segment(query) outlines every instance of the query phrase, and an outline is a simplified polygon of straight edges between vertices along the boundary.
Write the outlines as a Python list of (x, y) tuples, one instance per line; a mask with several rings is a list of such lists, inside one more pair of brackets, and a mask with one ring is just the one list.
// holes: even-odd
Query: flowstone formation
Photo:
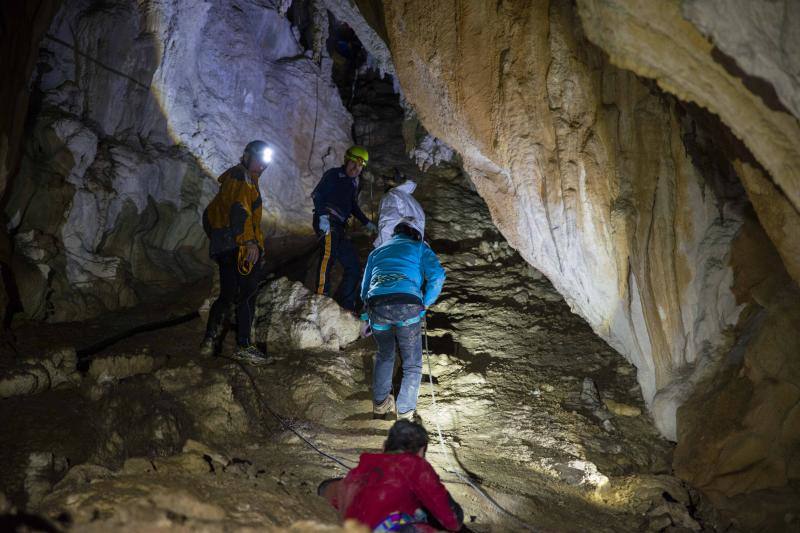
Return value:
[[(461, 154), (466, 171), (488, 205), (494, 222), (519, 254), (548, 277), (575, 312), (635, 366), (644, 397), (661, 433), (680, 445), (676, 465), (682, 475), (699, 482), (720, 502), (750, 494), (751, 506), (773, 498), (759, 490), (795, 491), (800, 432), (794, 423), (800, 381), (793, 369), (800, 324), (788, 309), (796, 309), (797, 220), (797, 118), (792, 113), (792, 54), (796, 55), (796, 31), (785, 24), (797, 14), (790, 2), (762, 3), (766, 11), (750, 19), (753, 6), (717, 17), (718, 2), (585, 2), (425, 3), (408, 0), (382, 3), (388, 41), (405, 97), (426, 128)], [(774, 85), (783, 109), (774, 109), (744, 74), (733, 74), (704, 35), (715, 40), (726, 55), (745, 53), (740, 69), (761, 76), (760, 87)], [(754, 372), (764, 357), (786, 372)], [(732, 396), (730, 401), (702, 402), (722, 389)], [(795, 507), (786, 496), (782, 513), (791, 517)], [(726, 419), (710, 433), (706, 421)], [(733, 26), (746, 28), (745, 35), (724, 30)], [(756, 72), (754, 63), (768, 63), (767, 71)], [(777, 412), (767, 419), (758, 414), (769, 408)], [(764, 41), (780, 43), (767, 53)]]

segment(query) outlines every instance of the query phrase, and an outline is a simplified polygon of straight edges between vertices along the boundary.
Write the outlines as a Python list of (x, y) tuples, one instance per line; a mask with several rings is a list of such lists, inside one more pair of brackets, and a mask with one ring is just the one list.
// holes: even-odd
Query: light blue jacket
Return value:
[(361, 284), (361, 298), (365, 302), (371, 297), (390, 294), (411, 294), (419, 297), (426, 308), (433, 304), (440, 294), (445, 278), (445, 271), (432, 249), (426, 244), (403, 235), (396, 235), (370, 253)]

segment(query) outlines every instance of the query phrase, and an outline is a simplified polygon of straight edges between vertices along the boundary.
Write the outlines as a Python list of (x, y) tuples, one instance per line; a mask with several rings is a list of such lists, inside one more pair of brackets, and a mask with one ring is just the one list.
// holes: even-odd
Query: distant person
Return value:
[(261, 227), (262, 211), (262, 199), (258, 183), (259, 178), (271, 160), (272, 151), (264, 141), (255, 140), (247, 144), (239, 164), (227, 170), (218, 179), (221, 188), (203, 213), (203, 226), (210, 240), (209, 253), (219, 266), (220, 294), (210, 308), (205, 336), (201, 346), (201, 354), (209, 356), (218, 352), (223, 322), (231, 305), (236, 304), (236, 337), (237, 347), (232, 356), (245, 362), (260, 364), (266, 361), (263, 353), (251, 343), (251, 331), (255, 308), (255, 296), (264, 268), (264, 239)]
[[(386, 417), (396, 413), (398, 419), (414, 419), (421, 378), (422, 362), (422, 345), (421, 322), (427, 308), (435, 302), (441, 291), (445, 278), (445, 272), (433, 250), (422, 241), (422, 234), (405, 218), (394, 227), (392, 239), (370, 252), (362, 281), (361, 298), (365, 303), (366, 315), (377, 345), (373, 377), (373, 413), (375, 417)], [(395, 357), (398, 350), (402, 361), (403, 376), (396, 404), (391, 389)]]
[(360, 456), (359, 464), (342, 479), (327, 480), (320, 485), (318, 493), (329, 501), (338, 511), (342, 520), (354, 519), (377, 532), (401, 531), (406, 532), (432, 532), (440, 530), (457, 531), (463, 526), (463, 512), (459, 504), (454, 501), (425, 457), (429, 440), (426, 429), (419, 424), (400, 419), (393, 425), (385, 442), (383, 453), (365, 453)]
[(387, 190), (381, 201), (379, 210), (378, 235), (374, 242), (376, 248), (391, 239), (395, 226), (403, 219), (419, 232), (424, 240), (425, 214), (421, 206), (412, 195), (418, 185), (411, 179), (404, 179), (397, 171), (394, 178), (385, 182), (392, 188)]
[(313, 191), (312, 196), (314, 205), (313, 226), (320, 239), (322, 251), (318, 267), (316, 293), (330, 295), (330, 275), (334, 262), (340, 262), (344, 270), (344, 275), (333, 299), (342, 307), (354, 312), (356, 305), (357, 288), (360, 272), (360, 263), (354, 247), (347, 235), (347, 224), (350, 217), (354, 216), (372, 233), (377, 232), (377, 227), (363, 212), (358, 205), (359, 177), (369, 158), (367, 150), (359, 146), (353, 146), (346, 151), (344, 165), (327, 171)]

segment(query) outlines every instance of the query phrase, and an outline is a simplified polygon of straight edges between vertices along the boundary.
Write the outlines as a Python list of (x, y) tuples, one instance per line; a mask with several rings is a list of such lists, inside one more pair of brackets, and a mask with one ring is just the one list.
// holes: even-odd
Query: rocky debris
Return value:
[(601, 400), (599, 391), (594, 381), (586, 376), (583, 380), (580, 398), (586, 408), (590, 410), (594, 416), (600, 420), (604, 428), (610, 431), (614, 428), (610, 423), (612, 416), (611, 412), (607, 409)]
[(605, 406), (610, 412), (616, 416), (621, 416), (634, 417), (639, 416), (643, 413), (639, 407), (615, 401), (616, 400), (605, 398), (603, 402)]
[(351, 313), (343, 309), (331, 298), (313, 293), (298, 282), (292, 282), (284, 277), (270, 283), (259, 293), (256, 303), (256, 317), (254, 321), (254, 339), (258, 342), (264, 342), (269, 350), (292, 349), (309, 349), (322, 348), (337, 351), (359, 338), (360, 321)]
[(51, 352), (40, 358), (34, 358), (24, 359), (9, 369), (5, 369), (0, 380), (0, 398), (8, 398), (16, 396), (35, 394), (64, 385), (71, 386), (77, 385), (82, 380), (77, 371), (77, 360), (75, 348), (64, 348)]
[(32, 507), (36, 507), (41, 501), (51, 490), (55, 480), (61, 477), (67, 471), (68, 465), (66, 457), (55, 456), (52, 452), (34, 452), (28, 455), (28, 463), (25, 471), (24, 484), (24, 489), (27, 499), (26, 505)]
[(130, 354), (111, 354), (92, 358), (88, 371), (88, 376), (99, 383), (115, 382), (139, 374), (147, 374), (153, 372), (156, 366), (156, 362), (153, 356), (148, 353), (148, 350), (144, 350), (140, 353)]
[[(191, 412), (198, 436), (206, 442), (216, 443), (225, 442), (236, 436), (245, 434), (250, 428), (250, 419), (234, 390), (230, 377), (223, 373), (205, 371), (196, 364), (190, 362), (187, 366), (159, 370), (154, 375), (162, 391), (170, 394), (187, 412)], [(237, 375), (241, 372), (234, 365), (230, 365), (231, 372)]]

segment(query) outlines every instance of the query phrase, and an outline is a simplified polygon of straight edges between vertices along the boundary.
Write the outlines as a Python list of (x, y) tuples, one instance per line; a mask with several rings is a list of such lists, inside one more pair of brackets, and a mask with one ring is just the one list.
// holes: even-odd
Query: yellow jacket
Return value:
[(251, 176), (243, 165), (239, 164), (227, 170), (218, 179), (221, 188), (203, 213), (203, 226), (210, 240), (209, 252), (211, 256), (233, 250), (249, 242), (256, 243), (263, 252), (264, 249), (263, 234), (261, 229), (262, 209), (262, 200), (258, 185), (258, 178)]

